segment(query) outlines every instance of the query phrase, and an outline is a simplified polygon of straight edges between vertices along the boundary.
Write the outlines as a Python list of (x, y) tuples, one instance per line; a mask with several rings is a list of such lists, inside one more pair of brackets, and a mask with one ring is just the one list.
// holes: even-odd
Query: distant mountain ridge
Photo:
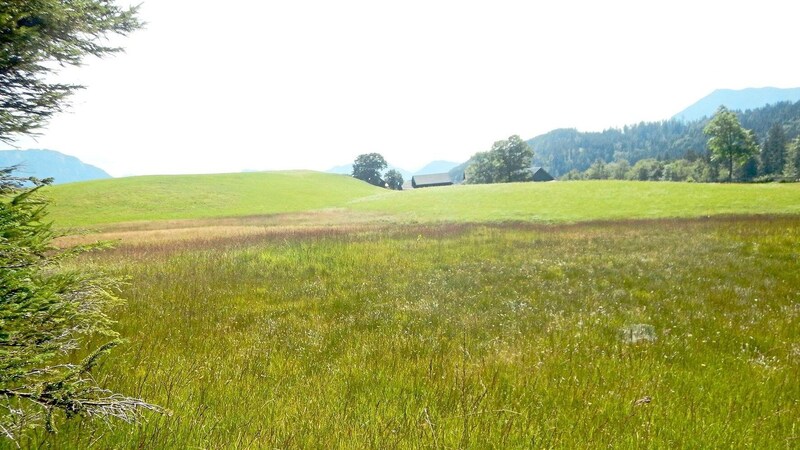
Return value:
[[(450, 161), (440, 160), (430, 162), (421, 168), (415, 171), (411, 171), (391, 165), (391, 163), (387, 169), (394, 169), (401, 173), (401, 174), (406, 181), (410, 180), (412, 176), (417, 175), (437, 173), (444, 173), (459, 165), (459, 163)], [(346, 164), (333, 167), (325, 171), (326, 173), (345, 174), (352, 174), (352, 164)]]
[(414, 175), (435, 174), (440, 173), (444, 173), (448, 172), (455, 167), (459, 165), (459, 163), (450, 161), (441, 160), (437, 160), (429, 163), (415, 172)]
[[(329, 173), (347, 175), (351, 175), (353, 170), (352, 164), (346, 164), (344, 165), (335, 166), (325, 171), (325, 173)], [(410, 179), (412, 175), (410, 171), (391, 165), (387, 166), (387, 170), (393, 169), (398, 171), (402, 175), (404, 179)]]
[(54, 184), (58, 184), (99, 179), (112, 178), (107, 172), (95, 166), (82, 162), (78, 158), (52, 150), (37, 149), (0, 151), (0, 167), (19, 166), (17, 174), (21, 176), (31, 176), (39, 178), (54, 178)]
[(672, 119), (689, 122), (712, 116), (722, 104), (730, 110), (744, 111), (754, 109), (781, 102), (795, 102), (800, 101), (800, 88), (783, 88), (765, 87), (763, 88), (748, 88), (739, 90), (725, 89), (719, 89), (704, 97), (672, 117)]

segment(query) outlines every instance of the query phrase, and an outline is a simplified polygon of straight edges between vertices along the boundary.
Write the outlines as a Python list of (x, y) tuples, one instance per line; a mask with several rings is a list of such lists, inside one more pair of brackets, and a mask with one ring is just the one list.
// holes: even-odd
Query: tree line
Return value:
[[(733, 112), (722, 106), (711, 119), (684, 124), (676, 121), (635, 125), (618, 130), (607, 130), (601, 133), (579, 133), (574, 130), (558, 130), (525, 142), (516, 135), (494, 143), (488, 151), (476, 153), (466, 162), (449, 171), (452, 181), (477, 184), (530, 181), (532, 177), (532, 166), (537, 162), (549, 161), (555, 168), (550, 167), (562, 180), (605, 179), (652, 181), (726, 182), (739, 181), (752, 182), (797, 181), (800, 175), (800, 104), (787, 102), (751, 111)], [(399, 187), (403, 183), (401, 175), (389, 173), (381, 175), (387, 164), (381, 155), (373, 153), (358, 156), (354, 164), (353, 176), (376, 185), (395, 188), (389, 180), (399, 177)], [(558, 171), (592, 156), (597, 158), (583, 169), (573, 168), (564, 173)], [(644, 142), (644, 150), (637, 152), (624, 151), (634, 142)], [(545, 149), (542, 156), (531, 148), (530, 142), (539, 142)], [(657, 149), (661, 149), (656, 157), (644, 157)], [(631, 155), (639, 159), (629, 160), (623, 155)], [(743, 124), (752, 124), (756, 129), (748, 128)], [(585, 144), (594, 146), (588, 149), (579, 145)], [(680, 157), (669, 157), (682, 152)]]
[[(585, 170), (572, 169), (560, 178), (567, 180), (586, 179), (620, 179), (648, 181), (695, 181), (699, 182), (736, 181), (754, 182), (795, 181), (800, 177), (800, 136), (789, 141), (789, 133), (796, 134), (791, 123), (773, 123), (761, 143), (755, 130), (745, 128), (740, 122), (738, 115), (722, 106), (710, 120), (697, 123), (704, 123), (703, 133), (706, 143), (706, 150), (701, 152), (690, 150), (681, 158), (672, 159), (656, 158), (643, 158), (632, 164), (626, 159), (618, 158), (610, 163), (598, 158)], [(757, 114), (758, 119), (769, 115)], [(749, 123), (758, 123), (752, 119)]]
[[(451, 178), (455, 182), (465, 182), (471, 184), (483, 184), (532, 181), (533, 177), (532, 164), (534, 153), (530, 146), (517, 135), (513, 135), (506, 140), (496, 141), (488, 151), (475, 153), (469, 161), (450, 172)], [(395, 190), (401, 190), (404, 182), (402, 175), (394, 169), (384, 172), (388, 165), (383, 156), (378, 153), (360, 154), (354, 161), (352, 173), (353, 177), (377, 186)]]
[[(727, 174), (712, 161), (707, 147), (708, 137), (703, 131), (712, 118), (707, 118), (696, 121), (686, 122), (675, 120), (659, 122), (643, 122), (618, 129), (608, 129), (601, 132), (579, 132), (574, 129), (558, 129), (527, 141), (536, 151), (534, 163), (547, 168), (550, 173), (563, 179), (600, 176), (604, 175), (603, 166), (612, 165), (606, 169), (618, 174), (644, 160), (640, 167), (666, 166), (672, 163), (674, 167), (680, 167), (679, 173), (687, 174), (686, 166), (692, 165), (690, 177), (696, 181), (722, 181)], [(736, 180), (779, 179), (783, 171), (775, 166), (774, 151), (784, 142), (784, 161), (790, 160), (793, 142), (800, 134), (800, 103), (783, 102), (764, 107), (735, 113), (742, 127), (752, 131), (759, 150), (753, 160), (736, 167)], [(637, 177), (643, 175), (644, 169), (636, 172)], [(763, 156), (766, 148), (767, 157)]]

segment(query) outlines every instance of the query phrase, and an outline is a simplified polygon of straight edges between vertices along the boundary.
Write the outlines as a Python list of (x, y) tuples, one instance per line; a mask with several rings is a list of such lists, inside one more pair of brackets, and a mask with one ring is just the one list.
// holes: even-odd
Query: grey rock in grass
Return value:
[(623, 327), (620, 331), (620, 335), (623, 342), (634, 344), (641, 342), (654, 342), (657, 338), (656, 331), (654, 326), (647, 324), (633, 324)]

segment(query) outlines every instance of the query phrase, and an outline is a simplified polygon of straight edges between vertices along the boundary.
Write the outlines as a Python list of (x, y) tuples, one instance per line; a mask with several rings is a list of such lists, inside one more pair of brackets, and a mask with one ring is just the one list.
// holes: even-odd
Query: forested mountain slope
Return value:
[[(660, 122), (643, 122), (618, 129), (608, 129), (601, 132), (581, 132), (575, 129), (557, 129), (527, 141), (534, 150), (534, 165), (545, 167), (553, 176), (560, 176), (572, 170), (584, 171), (595, 161), (611, 162), (617, 160), (627, 160), (631, 165), (642, 159), (652, 158), (666, 160), (685, 158), (692, 159), (705, 154), (707, 138), (702, 131), (709, 118), (689, 122), (671, 120)], [(781, 124), (789, 140), (800, 136), (800, 103), (783, 102), (761, 108), (737, 112), (742, 126), (755, 132), (759, 142), (763, 142), (770, 127), (777, 123)]]

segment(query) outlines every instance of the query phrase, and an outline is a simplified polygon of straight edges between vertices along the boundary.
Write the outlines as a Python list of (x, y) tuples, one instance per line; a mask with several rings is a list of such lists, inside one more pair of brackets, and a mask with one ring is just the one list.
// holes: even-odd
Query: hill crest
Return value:
[(45, 192), (52, 200), (51, 216), (59, 226), (81, 226), (125, 222), (161, 220), (219, 218), (249, 215), (265, 215), (343, 207), (352, 200), (381, 193), (385, 190), (348, 176), (309, 171), (277, 171), (238, 173), (189, 175), (151, 175), (88, 181), (48, 187)]

